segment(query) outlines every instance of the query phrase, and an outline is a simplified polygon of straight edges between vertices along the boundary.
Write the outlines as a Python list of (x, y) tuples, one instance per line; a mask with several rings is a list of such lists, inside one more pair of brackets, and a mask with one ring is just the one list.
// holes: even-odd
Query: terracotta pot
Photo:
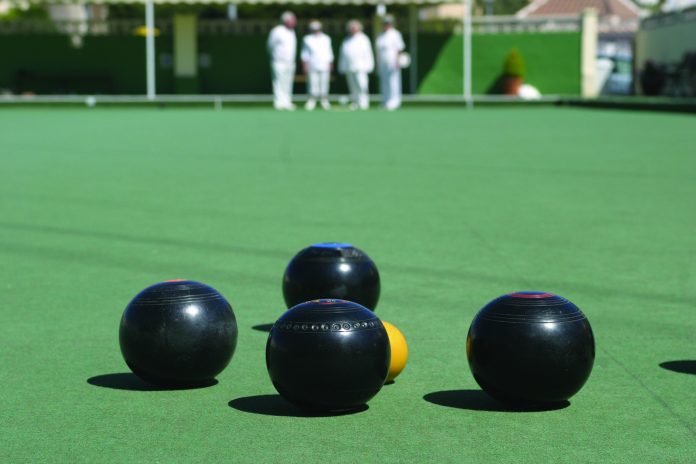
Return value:
[(523, 78), (518, 76), (505, 76), (505, 95), (512, 96), (518, 96), (519, 89), (523, 82)]

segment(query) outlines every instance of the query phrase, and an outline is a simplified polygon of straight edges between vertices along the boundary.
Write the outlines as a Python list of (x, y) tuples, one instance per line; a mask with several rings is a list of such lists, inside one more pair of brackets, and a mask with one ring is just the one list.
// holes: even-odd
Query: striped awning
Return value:
[[(445, 0), (152, 0), (154, 4), (185, 4), (189, 5), (204, 4), (271, 4), (290, 5), (306, 4), (337, 5), (376, 5), (380, 4), (389, 5), (431, 4), (452, 3), (452, 0), (447, 1)], [(14, 3), (66, 4), (146, 4), (147, 0), (9, 0)]]

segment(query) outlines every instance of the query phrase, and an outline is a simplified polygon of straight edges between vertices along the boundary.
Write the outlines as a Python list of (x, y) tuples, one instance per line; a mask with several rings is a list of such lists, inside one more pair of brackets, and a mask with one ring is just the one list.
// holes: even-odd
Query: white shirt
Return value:
[(394, 68), (396, 67), (399, 54), (401, 52), (405, 49), (405, 45), (401, 33), (394, 28), (390, 28), (379, 34), (376, 42), (377, 56), (378, 63), (383, 67)]
[(281, 24), (282, 25), (275, 26), (271, 31), (268, 38), (267, 47), (273, 61), (288, 62), (294, 63), (296, 59), (296, 52), (297, 42), (294, 30), (287, 27)]
[(334, 60), (334, 56), (330, 36), (320, 32), (319, 34), (313, 33), (305, 36), (302, 45), (301, 58), (303, 62), (307, 62), (309, 66), (309, 71), (329, 71), (330, 65)]
[(342, 43), (338, 68), (340, 73), (353, 72), (364, 72), (369, 73), (374, 70), (374, 58), (370, 41), (364, 33), (358, 32), (357, 34), (348, 36)]

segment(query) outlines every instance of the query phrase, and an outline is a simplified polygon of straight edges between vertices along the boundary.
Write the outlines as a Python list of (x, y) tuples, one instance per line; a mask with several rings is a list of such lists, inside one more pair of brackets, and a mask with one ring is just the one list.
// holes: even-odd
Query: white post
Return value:
[(463, 93), (468, 109), (473, 107), (471, 78), (471, 53), (472, 25), (471, 21), (472, 7), (472, 0), (463, 0), (463, 85)]
[(418, 38), (418, 8), (416, 4), (411, 4), (409, 7), (409, 34), (410, 42), (409, 46), (411, 58), (411, 62), (409, 70), (409, 87), (410, 93), (415, 95), (417, 93), (418, 65), (418, 46), (417, 42)]
[(147, 98), (154, 101), (156, 94), (155, 67), (155, 34), (154, 11), (154, 4), (153, 0), (147, 0), (145, 4), (146, 14), (146, 65), (147, 87)]
[(593, 98), (598, 96), (599, 92), (598, 84), (597, 67), (598, 26), (598, 11), (593, 8), (586, 8), (581, 15), (581, 96), (584, 98)]

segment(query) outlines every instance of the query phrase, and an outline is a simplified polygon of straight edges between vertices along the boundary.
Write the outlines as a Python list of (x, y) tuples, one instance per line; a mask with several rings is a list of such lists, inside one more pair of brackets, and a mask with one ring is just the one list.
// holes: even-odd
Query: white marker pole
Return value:
[(146, 66), (147, 88), (147, 96), (148, 100), (154, 100), (156, 96), (155, 59), (155, 34), (154, 11), (154, 4), (153, 0), (149, 0), (145, 2), (146, 19)]
[(463, 0), (463, 85), (463, 94), (468, 110), (473, 107), (472, 93), (471, 58), (472, 20), (471, 16), (472, 12), (472, 0)]
[(418, 83), (417, 81), (418, 77), (418, 8), (416, 4), (411, 4), (409, 7), (409, 43), (410, 41), (409, 49), (411, 57), (411, 64), (409, 70), (409, 92), (414, 95), (417, 93)]

